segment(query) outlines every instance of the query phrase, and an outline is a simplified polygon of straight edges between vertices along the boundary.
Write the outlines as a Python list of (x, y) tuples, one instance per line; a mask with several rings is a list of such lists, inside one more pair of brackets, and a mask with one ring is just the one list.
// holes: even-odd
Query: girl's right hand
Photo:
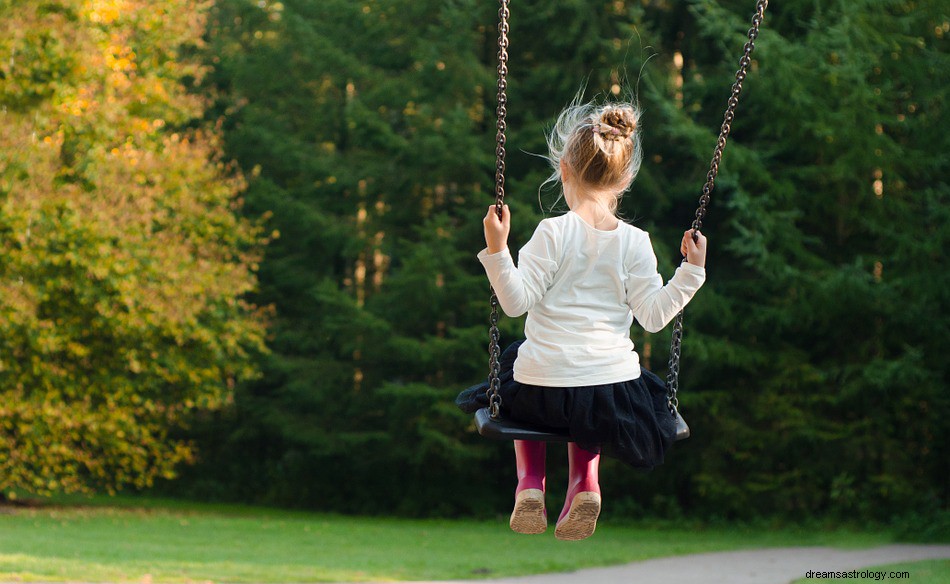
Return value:
[(510, 211), (507, 205), (503, 205), (502, 210), (502, 217), (499, 219), (496, 206), (491, 204), (483, 221), (485, 238), (489, 254), (495, 254), (507, 248), (507, 240), (510, 230)]
[(693, 238), (693, 230), (687, 230), (684, 234), (681, 244), (681, 254), (685, 256), (688, 263), (701, 267), (705, 267), (706, 250), (707, 238), (698, 230), (695, 231), (697, 237), (695, 242)]

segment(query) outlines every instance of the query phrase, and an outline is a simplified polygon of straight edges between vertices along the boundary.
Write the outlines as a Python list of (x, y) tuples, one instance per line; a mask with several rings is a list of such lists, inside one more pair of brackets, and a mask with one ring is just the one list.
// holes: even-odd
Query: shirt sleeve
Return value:
[(545, 220), (539, 224), (532, 237), (518, 253), (518, 266), (516, 267), (508, 249), (490, 255), (485, 248), (477, 256), (484, 267), (504, 312), (510, 317), (517, 317), (527, 312), (539, 301), (550, 287), (558, 268), (558, 240), (552, 222)]
[(661, 275), (657, 271), (657, 261), (649, 236), (645, 234), (635, 253), (635, 259), (625, 279), (626, 301), (636, 319), (645, 330), (652, 333), (662, 330), (690, 300), (705, 281), (705, 268), (684, 262), (680, 265), (668, 283), (664, 287)]

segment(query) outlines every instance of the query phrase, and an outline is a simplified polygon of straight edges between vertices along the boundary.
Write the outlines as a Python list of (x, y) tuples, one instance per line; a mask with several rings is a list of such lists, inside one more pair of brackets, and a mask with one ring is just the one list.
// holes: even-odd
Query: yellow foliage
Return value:
[(21, 2), (0, 7), (0, 53), (19, 57), (0, 63), (0, 322), (0, 492), (103, 489), (113, 491), (125, 485), (148, 487), (157, 476), (172, 477), (176, 465), (193, 460), (192, 446), (170, 439), (169, 432), (191, 408), (216, 408), (227, 400), (234, 380), (255, 376), (253, 354), (264, 350), (263, 312), (239, 300), (257, 286), (253, 272), (264, 240), (260, 227), (235, 216), (234, 202), (244, 186), (243, 178), (220, 160), (221, 145), (215, 131), (180, 129), (202, 115), (206, 100), (184, 86), (183, 79), (202, 79), (204, 66), (178, 57), (181, 45), (201, 46), (207, 3), (194, 0), (61, 0), (43, 3)]
[(91, 0), (85, 3), (85, 16), (91, 22), (99, 24), (110, 24), (117, 20), (123, 11), (129, 9), (130, 2), (123, 0)]

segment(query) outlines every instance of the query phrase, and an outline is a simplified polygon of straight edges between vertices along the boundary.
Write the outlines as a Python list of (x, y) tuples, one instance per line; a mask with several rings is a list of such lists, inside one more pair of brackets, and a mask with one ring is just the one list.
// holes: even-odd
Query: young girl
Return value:
[[(613, 456), (635, 467), (649, 469), (661, 463), (675, 433), (663, 381), (641, 367), (629, 333), (634, 317), (645, 330), (655, 333), (665, 327), (688, 302), (705, 280), (706, 238), (698, 232), (684, 232), (680, 250), (686, 259), (665, 286), (657, 270), (657, 261), (647, 232), (619, 220), (616, 215), (619, 198), (630, 186), (640, 168), (639, 110), (631, 104), (573, 105), (563, 111), (547, 140), (554, 172), (549, 180), (561, 182), (569, 213), (541, 221), (529, 242), (520, 251), (516, 268), (507, 246), (511, 214), (505, 205), (500, 219), (493, 205), (483, 220), (487, 247), (478, 254), (505, 313), (514, 318), (527, 312), (524, 341), (508, 347), (501, 357), (500, 392), (504, 417), (535, 426), (568, 432), (569, 480), (566, 499), (554, 531), (558, 539), (577, 540), (593, 534), (601, 507), (598, 471), (600, 453)], [(545, 473), (545, 442), (514, 441), (518, 481), (510, 526), (517, 533), (541, 533), (548, 527), (544, 505)], [(469, 413), (487, 405), (487, 382), (460, 393), (457, 404)]]

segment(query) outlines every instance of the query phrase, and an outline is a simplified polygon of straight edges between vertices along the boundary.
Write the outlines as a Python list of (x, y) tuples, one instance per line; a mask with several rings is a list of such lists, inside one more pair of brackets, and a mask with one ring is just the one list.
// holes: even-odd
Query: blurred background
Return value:
[[(1, 0), (0, 30), (0, 494), (8, 500), (68, 493), (142, 492), (198, 500), (253, 503), (352, 514), (449, 517), (494, 515), (509, 504), (515, 482), (511, 445), (481, 440), (452, 400), (487, 374), (488, 283), (474, 255), (483, 245), (480, 219), (493, 199), (496, 2), (470, 0)], [(665, 465), (645, 475), (605, 461), (602, 484), (613, 516), (893, 522), (950, 530), (950, 280), (946, 258), (950, 217), (948, 105), (950, 6), (945, 0), (786, 1), (770, 5), (704, 228), (710, 243), (707, 283), (687, 310), (680, 403), (694, 437), (676, 444)], [(555, 189), (538, 190), (546, 175), (544, 131), (580, 88), (585, 99), (638, 99), (643, 111), (644, 168), (620, 208), (625, 220), (650, 232), (665, 278), (674, 272), (679, 238), (692, 220), (754, 5), (751, 0), (517, 0), (511, 4), (508, 198), (514, 217), (511, 248), (520, 248), (541, 218), (565, 210)], [(651, 335), (635, 327), (632, 335), (646, 366), (665, 376), (670, 330)], [(566, 472), (559, 449), (551, 449), (552, 489)], [(504, 343), (520, 338), (522, 320), (503, 319)]]

